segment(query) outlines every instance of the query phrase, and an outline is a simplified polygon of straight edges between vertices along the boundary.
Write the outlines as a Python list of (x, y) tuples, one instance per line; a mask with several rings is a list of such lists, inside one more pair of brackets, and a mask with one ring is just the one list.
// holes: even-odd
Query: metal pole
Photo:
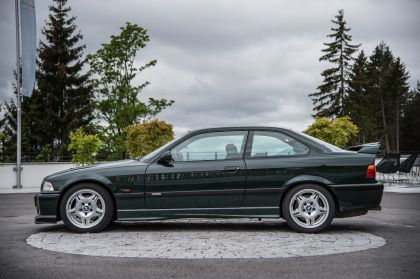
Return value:
[(20, 62), (20, 27), (19, 4), (19, 0), (15, 0), (15, 5), (16, 27), (16, 61), (17, 69), (16, 67), (17, 77), (17, 123), (17, 150), (16, 173), (16, 183), (15, 188), (22, 188), (21, 181), (21, 78), (20, 71), (21, 67)]

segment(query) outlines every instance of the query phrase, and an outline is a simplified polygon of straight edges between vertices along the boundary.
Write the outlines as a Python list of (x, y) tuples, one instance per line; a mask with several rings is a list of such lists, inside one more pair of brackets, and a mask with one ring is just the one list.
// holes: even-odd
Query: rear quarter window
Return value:
[(279, 132), (275, 132), (255, 131), (253, 137), (250, 151), (249, 156), (251, 158), (272, 157), (281, 156), (293, 156), (304, 155), (309, 152), (309, 148), (305, 145), (295, 139), (284, 134)]

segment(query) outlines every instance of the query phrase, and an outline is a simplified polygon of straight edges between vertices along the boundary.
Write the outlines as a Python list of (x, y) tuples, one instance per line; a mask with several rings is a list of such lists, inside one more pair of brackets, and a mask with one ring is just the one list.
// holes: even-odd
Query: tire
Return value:
[(68, 190), (63, 196), (60, 205), (60, 213), (63, 221), (66, 227), (71, 230), (79, 233), (98, 232), (104, 229), (109, 225), (113, 218), (114, 206), (112, 198), (104, 188), (95, 184), (89, 183), (81, 183)]
[(302, 184), (291, 189), (286, 195), (282, 205), (282, 210), (283, 216), (289, 226), (295, 231), (303, 233), (315, 233), (323, 231), (329, 227), (335, 215), (335, 203), (333, 198), (329, 192), (322, 186), (311, 184)]

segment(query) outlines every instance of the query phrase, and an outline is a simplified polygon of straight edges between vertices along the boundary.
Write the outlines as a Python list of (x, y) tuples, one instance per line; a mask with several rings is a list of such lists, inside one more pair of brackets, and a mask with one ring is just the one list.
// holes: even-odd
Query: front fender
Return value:
[(105, 187), (112, 192), (115, 190), (115, 186), (111, 182), (109, 179), (96, 173), (79, 173), (81, 174), (69, 176), (67, 179), (56, 181), (51, 181), (53, 184), (55, 189), (55, 193), (58, 193), (57, 198), (55, 211), (56, 213), (56, 221), (61, 220), (60, 212), (59, 208), (61, 200), (63, 196), (63, 193), (67, 191), (72, 186), (80, 183), (87, 182), (99, 184)]
[(100, 175), (96, 173), (91, 173), (85, 172), (87, 173), (81, 173), (77, 175), (73, 175), (68, 177), (67, 179), (58, 181), (52, 181), (53, 184), (56, 191), (63, 192), (73, 185), (83, 182), (90, 182), (100, 184), (108, 188), (111, 192), (115, 192), (115, 186), (107, 177)]

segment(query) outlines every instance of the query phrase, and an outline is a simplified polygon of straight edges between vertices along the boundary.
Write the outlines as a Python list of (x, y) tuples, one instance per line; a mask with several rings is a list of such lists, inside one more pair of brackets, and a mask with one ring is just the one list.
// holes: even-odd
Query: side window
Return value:
[(244, 151), (247, 132), (245, 131), (234, 131), (230, 132), (219, 132), (200, 134), (186, 140), (171, 150), (172, 156), (175, 161), (192, 161), (215, 160), (225, 160), (242, 158)]
[(277, 132), (273, 132), (255, 131), (254, 134), (251, 149), (250, 156), (251, 158), (262, 157), (285, 156), (303, 155), (308, 153), (309, 151), (308, 147), (297, 141), (293, 138), (287, 136), (287, 135)]

